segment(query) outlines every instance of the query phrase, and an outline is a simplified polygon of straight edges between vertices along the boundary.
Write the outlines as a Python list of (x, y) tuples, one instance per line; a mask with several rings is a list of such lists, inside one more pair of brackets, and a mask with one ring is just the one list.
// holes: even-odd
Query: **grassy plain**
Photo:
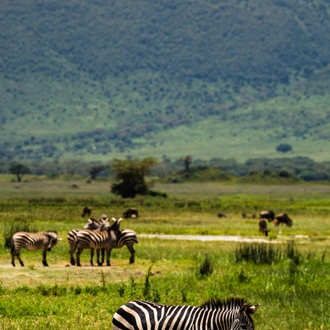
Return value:
[[(110, 329), (112, 315), (120, 305), (132, 299), (145, 299), (167, 304), (190, 304), (199, 305), (212, 296), (223, 298), (231, 296), (243, 296), (250, 304), (260, 303), (261, 307), (254, 317), (256, 329), (304, 329), (313, 330), (330, 328), (329, 316), (330, 259), (327, 249), (330, 241), (329, 217), (329, 198), (330, 186), (326, 184), (299, 184), (287, 186), (235, 185), (213, 184), (159, 184), (154, 188), (168, 193), (169, 198), (139, 198), (132, 200), (123, 200), (110, 194), (109, 182), (95, 182), (89, 184), (77, 179), (66, 181), (34, 181), (14, 183), (4, 177), (0, 181), (0, 236), (13, 223), (24, 221), (38, 230), (56, 229), (63, 240), (47, 256), (49, 268), (41, 266), (41, 251), (29, 252), (24, 250), (21, 255), (27, 267), (11, 267), (9, 250), (0, 245), (0, 329)], [(124, 248), (112, 251), (112, 267), (89, 267), (89, 250), (82, 253), (82, 268), (69, 266), (68, 249), (66, 234), (71, 228), (81, 228), (86, 220), (79, 216), (84, 205), (89, 205), (93, 208), (92, 216), (97, 217), (103, 212), (119, 218), (128, 205), (139, 208), (140, 218), (132, 220), (124, 219), (121, 227), (136, 230), (140, 241), (136, 246), (136, 263), (128, 265), (129, 252)], [(277, 228), (270, 223), (270, 237), (264, 240), (283, 254), (279, 261), (268, 264), (256, 264), (252, 262), (236, 262), (235, 251), (248, 243), (217, 241), (187, 241), (148, 239), (141, 234), (241, 235), (245, 238), (260, 239), (257, 219), (243, 219), (241, 213), (258, 212), (262, 209), (273, 209), (276, 213), (287, 212), (293, 218), (293, 228)], [(287, 256), (288, 242), (294, 242), (296, 254), (294, 258)], [(202, 271), (206, 259), (210, 260), (213, 271), (203, 276)], [(215, 215), (220, 211), (228, 214), (229, 218), (219, 218)]]

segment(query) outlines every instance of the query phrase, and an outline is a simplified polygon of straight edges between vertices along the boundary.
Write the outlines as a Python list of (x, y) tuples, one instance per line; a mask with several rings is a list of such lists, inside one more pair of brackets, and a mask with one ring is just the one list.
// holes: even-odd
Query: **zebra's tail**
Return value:
[(12, 239), (11, 242), (11, 253), (13, 254), (15, 251), (15, 245)]

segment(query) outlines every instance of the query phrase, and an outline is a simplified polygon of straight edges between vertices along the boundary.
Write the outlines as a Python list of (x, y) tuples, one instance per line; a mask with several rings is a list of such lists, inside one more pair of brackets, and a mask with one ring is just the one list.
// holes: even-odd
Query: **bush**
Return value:
[(4, 236), (3, 234), (4, 240), (4, 247), (7, 248), (11, 248), (11, 239), (13, 235), (17, 232), (23, 231), (28, 232), (37, 232), (37, 230), (33, 227), (24, 221), (18, 221), (20, 222), (16, 222), (12, 223), (9, 225), (6, 224), (4, 230)]
[(285, 153), (289, 151), (293, 150), (291, 145), (289, 144), (282, 143), (280, 144), (276, 147), (276, 151)]

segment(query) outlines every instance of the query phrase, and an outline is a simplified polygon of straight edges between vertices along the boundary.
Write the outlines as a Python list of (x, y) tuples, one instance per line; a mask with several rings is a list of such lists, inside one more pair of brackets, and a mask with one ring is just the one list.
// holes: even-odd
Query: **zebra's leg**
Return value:
[(24, 267), (24, 264), (20, 256), (20, 251), (17, 255), (17, 257), (20, 263), (20, 265)]
[(111, 266), (110, 259), (112, 248), (107, 248), (106, 251), (106, 262), (107, 266)]
[(127, 247), (131, 255), (129, 261), (130, 264), (133, 264), (135, 261), (135, 251), (133, 245), (127, 245)]
[(76, 252), (76, 262), (77, 266), (81, 266), (80, 260), (80, 256), (83, 250), (84, 249), (78, 248)]
[(42, 263), (44, 266), (48, 266), (46, 259), (47, 252), (47, 248), (44, 248), (42, 254)]
[(70, 251), (69, 249), (70, 257), (70, 263), (71, 265), (75, 265), (75, 261), (74, 257), (75, 247), (76, 249), (75, 245), (71, 245), (70, 243)]
[[(90, 263), (92, 267), (93, 265), (93, 261), (94, 253), (94, 249), (91, 249), (90, 256)], [(98, 254), (98, 249), (97, 252)]]
[(97, 260), (98, 266), (102, 266), (104, 262), (104, 259), (105, 249), (101, 249), (101, 262), (100, 259), (100, 250), (97, 250)]

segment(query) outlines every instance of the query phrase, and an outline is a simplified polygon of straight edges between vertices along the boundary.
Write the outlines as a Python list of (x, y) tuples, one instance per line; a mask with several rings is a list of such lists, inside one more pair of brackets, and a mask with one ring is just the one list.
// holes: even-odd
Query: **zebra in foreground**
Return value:
[(15, 266), (15, 257), (17, 257), (21, 265), (21, 266), (25, 266), (20, 256), (21, 249), (24, 248), (28, 250), (37, 250), (42, 249), (42, 264), (47, 267), (48, 265), (46, 258), (47, 251), (51, 251), (52, 248), (56, 245), (58, 241), (62, 240), (58, 235), (56, 231), (48, 231), (46, 232), (39, 232), (35, 233), (23, 232), (18, 232), (13, 235), (11, 245), (11, 249), (12, 265)]
[[(112, 247), (115, 248), (121, 248), (126, 245), (130, 253), (130, 256), (129, 263), (132, 264), (135, 262), (135, 253), (134, 244), (139, 242), (136, 234), (133, 230), (129, 229), (122, 229), (118, 234), (116, 244)], [(97, 250), (97, 262), (100, 267), (103, 264), (104, 260), (104, 249), (102, 249), (102, 259), (100, 262), (100, 258), (99, 254), (100, 250)]]
[(116, 245), (117, 237), (119, 233), (120, 223), (123, 219), (121, 218), (117, 220), (114, 218), (111, 219), (115, 222), (111, 226), (100, 232), (83, 229), (78, 231), (76, 237), (75, 241), (76, 251), (76, 260), (77, 266), (81, 266), (80, 259), (81, 252), (85, 249), (94, 249), (98, 250), (101, 249), (105, 249), (106, 253), (106, 260), (107, 266), (110, 266), (110, 255), (112, 248)]
[[(109, 219), (104, 216), (106, 214), (102, 214), (100, 219), (99, 221), (93, 218), (88, 219), (88, 221), (84, 227), (84, 229), (99, 231), (105, 230), (108, 227), (110, 227)], [(73, 229), (68, 232), (67, 238), (70, 248), (69, 252), (70, 254), (70, 261), (71, 265), (75, 265), (74, 252), (75, 254), (76, 248), (76, 242), (75, 244), (77, 234), (80, 229)], [(95, 250), (91, 249), (91, 264), (93, 267), (93, 259), (94, 251)]]
[(231, 298), (224, 302), (220, 301), (219, 299), (215, 298), (204, 303), (201, 307), (189, 306), (169, 306), (138, 300), (132, 301), (120, 307), (114, 315), (112, 322), (112, 330), (119, 330), (198, 330), (202, 329), (225, 330), (254, 330), (254, 323), (251, 315), (255, 313), (259, 307), (259, 304), (252, 306), (246, 304), (242, 298)]

